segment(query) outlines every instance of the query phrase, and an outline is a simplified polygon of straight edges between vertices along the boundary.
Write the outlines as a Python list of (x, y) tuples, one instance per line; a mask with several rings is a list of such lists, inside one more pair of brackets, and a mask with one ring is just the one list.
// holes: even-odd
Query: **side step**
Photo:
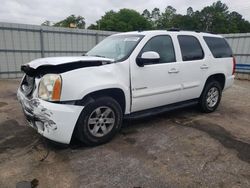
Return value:
[(163, 106), (154, 108), (141, 111), (131, 113), (124, 116), (124, 119), (137, 119), (144, 118), (148, 116), (151, 116), (163, 113), (174, 110), (191, 106), (198, 104), (198, 99), (187, 100), (189, 101), (180, 102)]

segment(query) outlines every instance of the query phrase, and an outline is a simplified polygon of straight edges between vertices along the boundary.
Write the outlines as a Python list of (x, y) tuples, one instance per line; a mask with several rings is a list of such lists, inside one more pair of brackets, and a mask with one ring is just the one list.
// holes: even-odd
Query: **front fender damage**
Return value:
[(82, 106), (71, 105), (63, 104), (58, 104), (45, 101), (36, 98), (32, 99), (26, 98), (20, 90), (19, 90), (17, 95), (18, 99), (22, 106), (25, 116), (28, 121), (30, 126), (36, 129), (38, 133), (51, 140), (65, 144), (69, 144), (73, 133), (73, 131), (79, 116), (84, 107)]
[(34, 120), (39, 120), (37, 121), (43, 122), (43, 124), (46, 130), (49, 131), (53, 131), (57, 129), (56, 123), (51, 119), (51, 117), (53, 114), (53, 112), (46, 108), (42, 105), (40, 103), (38, 99), (33, 99), (29, 102), (31, 103), (30, 106), (31, 107), (30, 109), (32, 112)]

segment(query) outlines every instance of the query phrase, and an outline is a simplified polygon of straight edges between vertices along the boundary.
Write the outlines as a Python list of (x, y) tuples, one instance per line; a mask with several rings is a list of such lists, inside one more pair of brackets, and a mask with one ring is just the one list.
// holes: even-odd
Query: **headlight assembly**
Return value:
[(60, 75), (56, 74), (47, 74), (43, 76), (39, 84), (38, 93), (38, 97), (44, 100), (49, 101), (59, 101), (61, 96), (62, 80)]

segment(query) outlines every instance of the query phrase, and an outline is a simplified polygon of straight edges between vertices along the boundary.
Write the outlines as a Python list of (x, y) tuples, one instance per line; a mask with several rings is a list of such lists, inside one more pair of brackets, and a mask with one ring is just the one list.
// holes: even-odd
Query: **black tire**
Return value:
[[(122, 110), (118, 102), (112, 98), (110, 97), (101, 97), (96, 99), (92, 102), (86, 105), (80, 115), (77, 122), (76, 127), (76, 135), (79, 140), (89, 146), (94, 146), (102, 144), (107, 142), (111, 140), (121, 128), (123, 115)], [(112, 110), (112, 114), (114, 115), (114, 123), (111, 129), (106, 135), (100, 136), (94, 136), (89, 127), (89, 119), (92, 114), (96, 112), (94, 111), (101, 108), (102, 107), (106, 107)], [(100, 125), (99, 126), (99, 130), (97, 131), (101, 131)], [(97, 118), (95, 119), (99, 119), (101, 118)]]
[[(210, 113), (216, 110), (220, 102), (222, 94), (222, 89), (220, 84), (218, 84), (220, 83), (214, 80), (209, 81), (211, 82), (206, 83), (206, 84), (200, 97), (199, 102), (199, 106), (201, 111), (206, 113)], [(209, 90), (210, 92), (212, 88), (213, 88), (217, 89), (218, 93), (218, 99), (217, 101), (213, 106), (208, 104), (207, 99), (209, 94)]]

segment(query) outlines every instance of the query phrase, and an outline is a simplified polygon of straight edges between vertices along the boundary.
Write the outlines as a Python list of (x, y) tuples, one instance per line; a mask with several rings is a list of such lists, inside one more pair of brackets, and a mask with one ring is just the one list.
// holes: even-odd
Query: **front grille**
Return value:
[(35, 88), (35, 78), (33, 77), (31, 77), (27, 75), (26, 74), (23, 80), (21, 85), (21, 89), (23, 92), (27, 97), (31, 96), (31, 95), (33, 92)]

